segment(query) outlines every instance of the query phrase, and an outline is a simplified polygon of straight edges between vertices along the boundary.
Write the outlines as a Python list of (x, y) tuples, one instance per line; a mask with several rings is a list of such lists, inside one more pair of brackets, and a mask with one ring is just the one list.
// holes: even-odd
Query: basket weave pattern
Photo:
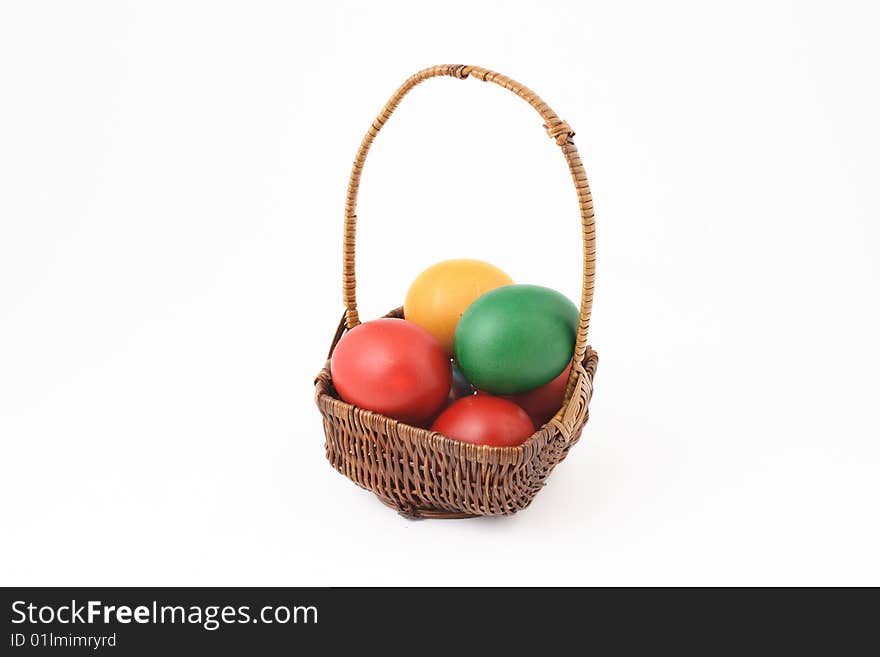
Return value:
[[(558, 144), (568, 164), (577, 194), (582, 223), (583, 249), (583, 278), (579, 322), (572, 367), (563, 406), (551, 420), (518, 447), (490, 447), (459, 442), (423, 428), (411, 426), (340, 400), (331, 382), (329, 359), (316, 379), (316, 402), (324, 420), (326, 456), (335, 469), (408, 518), (443, 518), (508, 515), (528, 506), (554, 467), (561, 462), (580, 437), (587, 420), (598, 356), (586, 343), (592, 305), (595, 268), (595, 233), (592, 198), (586, 175), (573, 139), (575, 133), (533, 91), (505, 76), (476, 66), (442, 65), (425, 69), (407, 79), (388, 101), (365, 135), (353, 164), (346, 198), (343, 249), (343, 298), (346, 309), (333, 340), (331, 352), (345, 331), (360, 324), (356, 301), (355, 255), (356, 203), (362, 169), (373, 140), (404, 97), (413, 88), (427, 79), (442, 76), (464, 79), (471, 77), (502, 86), (527, 101), (542, 117), (547, 134)], [(396, 309), (386, 316), (403, 317), (402, 310)]]

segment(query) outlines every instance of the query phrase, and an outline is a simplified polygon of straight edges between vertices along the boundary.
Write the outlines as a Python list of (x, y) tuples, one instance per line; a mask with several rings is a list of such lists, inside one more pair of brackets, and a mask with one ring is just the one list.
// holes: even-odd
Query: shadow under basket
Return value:
[[(435, 77), (470, 78), (499, 85), (526, 101), (542, 116), (545, 131), (563, 152), (574, 183), (581, 219), (583, 250), (583, 274), (579, 321), (573, 351), (573, 363), (562, 408), (548, 422), (518, 447), (491, 447), (460, 442), (424, 428), (413, 426), (341, 401), (332, 384), (329, 358), (315, 381), (317, 405), (322, 415), (326, 439), (326, 457), (334, 468), (407, 518), (451, 518), (510, 515), (529, 505), (554, 467), (561, 462), (579, 439), (586, 423), (598, 357), (586, 343), (592, 306), (595, 268), (595, 230), (592, 198), (587, 178), (573, 139), (574, 131), (539, 97), (523, 85), (496, 72), (474, 66), (440, 65), (417, 72), (400, 86), (371, 125), (360, 146), (352, 168), (346, 197), (343, 248), (343, 299), (346, 309), (332, 342), (330, 354), (345, 332), (360, 324), (356, 302), (355, 247), (357, 194), (366, 157), (373, 140), (407, 93), (422, 82)], [(386, 316), (403, 317), (401, 308)]]

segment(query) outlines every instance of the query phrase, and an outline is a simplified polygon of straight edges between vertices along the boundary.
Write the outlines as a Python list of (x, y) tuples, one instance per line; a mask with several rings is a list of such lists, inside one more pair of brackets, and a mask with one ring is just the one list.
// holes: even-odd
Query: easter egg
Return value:
[(458, 399), (475, 393), (475, 390), (456, 364), (452, 363), (452, 382), (447, 401), (452, 402)]
[(431, 430), (460, 441), (474, 444), (503, 447), (522, 445), (534, 432), (533, 424), (527, 413), (511, 401), (484, 393), (479, 393), (458, 400), (443, 411), (431, 426)]
[(548, 383), (532, 390), (515, 395), (506, 397), (525, 410), (532, 420), (537, 430), (553, 417), (563, 404), (565, 392), (571, 368), (571, 362), (562, 373)]
[(532, 285), (511, 285), (492, 290), (482, 295), (469, 306), (460, 319), (454, 337), (455, 356), (457, 364), (468, 379), (477, 389), (497, 394), (516, 394), (528, 391), (548, 383), (560, 374), (572, 358), (579, 318), (578, 309), (567, 297), (549, 288)]
[(360, 408), (370, 410), (412, 424), (421, 422), (435, 414), (447, 400), (452, 381), (450, 360), (437, 340), (422, 327), (402, 319), (384, 318), (363, 323), (346, 332), (335, 347), (330, 364), (332, 382), (341, 399)]
[(426, 329), (439, 340), (449, 356), (453, 355), (453, 336), (460, 317), (467, 307), (483, 293), (501, 286), (512, 284), (513, 280), (503, 271), (488, 263), (470, 259), (454, 259), (438, 263), (423, 271), (412, 283), (406, 295), (404, 306), (404, 317)]

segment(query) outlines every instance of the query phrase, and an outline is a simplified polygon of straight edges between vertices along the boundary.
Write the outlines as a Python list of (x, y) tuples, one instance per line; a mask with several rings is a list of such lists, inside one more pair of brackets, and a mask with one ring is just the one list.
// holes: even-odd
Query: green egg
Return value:
[(469, 381), (479, 390), (499, 394), (514, 394), (531, 390), (549, 382), (564, 370), (572, 358), (579, 318), (578, 309), (567, 297), (553, 290), (540, 286), (517, 284), (497, 288), (480, 296), (466, 309), (458, 323), (454, 336), (455, 361)]

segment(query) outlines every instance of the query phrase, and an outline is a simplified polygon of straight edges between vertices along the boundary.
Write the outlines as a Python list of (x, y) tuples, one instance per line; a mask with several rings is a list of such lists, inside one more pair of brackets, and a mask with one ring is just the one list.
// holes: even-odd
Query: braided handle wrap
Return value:
[(480, 67), (461, 65), (437, 65), (422, 70), (408, 78), (393, 94), (369, 128), (360, 145), (353, 163), (346, 195), (343, 249), (343, 300), (346, 308), (345, 325), (349, 330), (360, 323), (357, 307), (355, 265), (356, 207), (361, 175), (368, 152), (376, 136), (408, 92), (424, 81), (435, 77), (446, 76), (464, 80), (470, 77), (496, 84), (512, 92), (530, 104), (540, 115), (547, 133), (561, 149), (569, 167), (577, 195), (582, 224), (583, 254), (582, 289), (579, 322), (575, 345), (572, 370), (566, 393), (567, 401), (577, 378), (583, 371), (582, 362), (586, 353), (588, 332), (593, 299), (595, 272), (595, 224), (592, 198), (586, 174), (573, 139), (575, 133), (540, 97), (528, 88), (506, 76)]

